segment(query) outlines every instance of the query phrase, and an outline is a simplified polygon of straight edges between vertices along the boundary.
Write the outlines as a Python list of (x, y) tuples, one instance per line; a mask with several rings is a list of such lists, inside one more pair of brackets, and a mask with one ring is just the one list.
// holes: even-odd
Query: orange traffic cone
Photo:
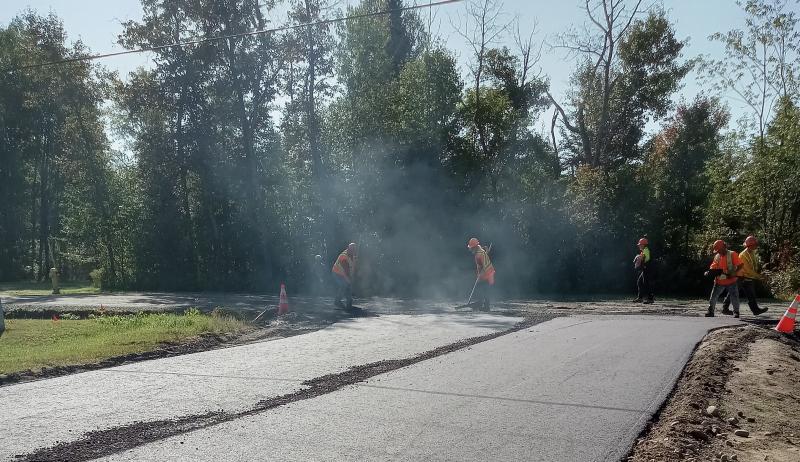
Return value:
[(800, 295), (797, 295), (775, 328), (776, 331), (783, 333), (793, 333), (794, 331), (798, 307), (798, 304), (800, 304)]
[(282, 315), (288, 313), (289, 309), (289, 305), (284, 283), (281, 283), (280, 290), (279, 306), (278, 311), (278, 315)]

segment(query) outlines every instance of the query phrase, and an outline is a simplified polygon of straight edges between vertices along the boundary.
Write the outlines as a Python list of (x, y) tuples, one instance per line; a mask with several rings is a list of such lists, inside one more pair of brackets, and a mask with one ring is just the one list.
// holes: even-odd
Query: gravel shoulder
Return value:
[(720, 329), (709, 334), (699, 346), (684, 371), (670, 398), (644, 434), (638, 439), (627, 460), (639, 462), (670, 460), (705, 461), (800, 461), (800, 430), (796, 425), (800, 418), (800, 397), (796, 392), (800, 377), (800, 337), (796, 334), (788, 336), (760, 327), (748, 327)]

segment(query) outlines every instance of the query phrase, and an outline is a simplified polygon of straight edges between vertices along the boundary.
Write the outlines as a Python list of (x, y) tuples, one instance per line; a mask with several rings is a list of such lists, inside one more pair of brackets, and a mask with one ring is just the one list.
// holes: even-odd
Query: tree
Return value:
[[(497, 0), (483, 0), (479, 2), (475, 1), (467, 2), (465, 24), (458, 31), (467, 42), (472, 50), (472, 54), (469, 69), (472, 80), (470, 84), (470, 90), (472, 102), (470, 112), (472, 125), (474, 129), (471, 134), (471, 140), (479, 156), (485, 159), (491, 156), (486, 124), (491, 120), (488, 115), (483, 101), (482, 86), (486, 78), (487, 56), (492, 48), (498, 43), (508, 28), (508, 24), (502, 24), (502, 6)], [(497, 110), (497, 103), (503, 104), (496, 99), (492, 102)]]
[(731, 92), (751, 109), (756, 117), (755, 124), (759, 142), (762, 147), (766, 137), (766, 125), (773, 112), (776, 102), (782, 98), (796, 98), (798, 94), (798, 52), (800, 48), (800, 33), (797, 14), (791, 9), (790, 0), (737, 0), (737, 4), (743, 9), (746, 15), (746, 28), (742, 30), (735, 29), (724, 33), (720, 32), (711, 35), (709, 39), (723, 43), (725, 47), (725, 59), (704, 59), (702, 69), (706, 75), (715, 82), (720, 92)]
[[(285, 263), (276, 255), (280, 232), (282, 211), (276, 205), (281, 175), (277, 136), (269, 109), (277, 93), (277, 83), (284, 61), (273, 36), (263, 34), (185, 47), (162, 48), (157, 52), (155, 69), (134, 74), (128, 85), (120, 89), (120, 106), (126, 113), (145, 196), (140, 255), (140, 280), (143, 285), (187, 288), (210, 287), (220, 288), (257, 287), (278, 278)], [(145, 0), (143, 21), (127, 23), (120, 42), (129, 47), (177, 43), (193, 35), (227, 35), (265, 28), (273, 1), (262, 4), (252, 0), (226, 2), (167, 0)]]
[[(14, 19), (0, 35), (8, 47), (0, 56), (3, 67), (17, 70), (5, 72), (0, 80), (0, 117), (2, 121), (0, 157), (4, 157), (0, 175), (5, 177), (0, 190), (4, 198), (0, 211), (4, 218), (4, 225), (0, 226), (0, 252), (6, 255), (11, 266), (0, 265), (0, 277), (18, 276), (23, 265), (30, 276), (42, 280), (50, 267), (57, 267), (68, 277), (86, 265), (105, 266), (111, 279), (115, 279), (118, 268), (114, 241), (110, 232), (115, 211), (106, 194), (109, 165), (107, 141), (103, 127), (101, 106), (107, 95), (107, 74), (89, 64), (80, 62), (29, 69), (19, 69), (23, 66), (55, 60), (80, 57), (88, 52), (80, 42), (68, 46), (62, 22), (53, 15), (42, 17), (29, 11)], [(82, 215), (82, 225), (94, 233), (75, 233), (69, 217)]]
[(640, 156), (638, 145), (643, 134), (644, 126), (649, 119), (663, 117), (670, 106), (670, 97), (690, 68), (690, 64), (679, 64), (678, 60), (685, 44), (675, 39), (673, 28), (663, 11), (654, 10), (641, 20), (641, 1), (629, 2), (622, 0), (586, 0), (585, 10), (591, 24), (581, 32), (572, 31), (559, 37), (558, 47), (568, 50), (578, 57), (578, 67), (573, 77), (572, 88), (568, 93), (566, 109), (549, 94), (557, 113), (553, 119), (552, 132), (560, 119), (565, 134), (565, 143), (571, 154), (568, 160), (569, 165), (609, 168)]
[(642, 179), (651, 188), (650, 195), (653, 211), (650, 223), (650, 236), (662, 245), (662, 251), (671, 256), (671, 266), (684, 265), (694, 257), (695, 233), (701, 230), (705, 217), (705, 209), (711, 189), (705, 170), (705, 165), (718, 155), (722, 137), (721, 132), (728, 120), (728, 115), (716, 99), (711, 99), (699, 96), (689, 105), (681, 104), (672, 118), (650, 142), (647, 156), (642, 169)]
[(742, 206), (744, 219), (740, 233), (751, 229), (761, 237), (768, 257), (774, 254), (776, 261), (795, 253), (800, 242), (800, 192), (796, 186), (800, 180), (800, 112), (796, 103), (784, 97), (779, 103), (774, 117), (767, 127), (765, 143), (763, 149), (755, 149), (752, 154), (752, 163), (744, 168), (739, 174), (736, 182), (744, 199)]
[[(286, 77), (287, 93), (290, 99), (286, 107), (283, 125), (285, 148), (297, 156), (298, 166), (308, 164), (310, 169), (299, 167), (299, 174), (309, 173), (313, 198), (310, 204), (312, 217), (316, 225), (313, 230), (312, 246), (321, 254), (329, 254), (328, 243), (335, 240), (336, 217), (327, 155), (322, 143), (322, 114), (325, 107), (325, 98), (329, 97), (332, 91), (329, 80), (333, 75), (333, 55), (334, 41), (328, 24), (297, 29), (287, 40), (291, 58)], [(298, 0), (291, 3), (290, 22), (295, 25), (319, 22), (325, 19), (324, 13), (332, 11), (330, 2), (317, 0)]]

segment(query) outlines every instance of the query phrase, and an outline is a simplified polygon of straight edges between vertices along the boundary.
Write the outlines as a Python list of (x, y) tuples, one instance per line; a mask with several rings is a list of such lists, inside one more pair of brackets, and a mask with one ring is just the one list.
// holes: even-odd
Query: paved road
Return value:
[[(732, 324), (732, 319), (640, 316), (578, 316), (559, 318), (360, 381), (354, 385), (175, 436), (151, 439), (149, 443), (108, 456), (109, 460), (544, 460), (553, 461), (618, 460), (668, 394), (694, 347), (710, 328)], [(179, 416), (204, 410), (245, 408), (255, 400), (302, 388), (301, 380), (379, 359), (405, 357), (463, 338), (505, 329), (517, 320), (487, 315), (482, 316), (443, 315), (389, 316), (352, 320), (315, 333), (266, 343), (148, 362), (110, 370), (0, 388), (0, 401), (12, 410), (0, 425), (5, 441), (0, 447), (0, 460), (58, 441), (75, 441), (87, 430), (108, 428), (127, 422)]]
[(166, 419), (213, 410), (236, 412), (250, 407), (260, 400), (300, 390), (304, 380), (346, 370), (351, 367), (380, 360), (412, 356), (444, 344), (510, 328), (521, 319), (479, 314), (475, 315), (454, 315), (388, 316), (352, 319), (312, 333), (276, 340), (151, 361), (0, 388), (0, 461), (58, 442), (73, 441), (85, 433), (140, 421)]
[(563, 461), (611, 461), (620, 459), (668, 394), (697, 342), (712, 328), (732, 321), (719, 319), (591, 316), (561, 318), (383, 375), (333, 393), (213, 427), (178, 436), (109, 457), (115, 461), (183, 459), (200, 460), (426, 460), (459, 461), (510, 460)]

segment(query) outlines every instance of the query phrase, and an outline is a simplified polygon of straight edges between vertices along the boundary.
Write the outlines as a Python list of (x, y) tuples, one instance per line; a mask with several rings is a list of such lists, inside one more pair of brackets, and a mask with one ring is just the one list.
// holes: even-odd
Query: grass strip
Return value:
[(183, 314), (147, 314), (95, 317), (84, 320), (62, 319), (58, 321), (30, 319), (6, 319), (6, 331), (0, 338), (0, 374), (5, 374), (48, 367), (87, 364), (122, 355), (150, 351), (165, 343), (177, 342), (204, 334), (218, 334), (239, 332), (248, 328), (243, 322), (225, 315), (205, 315), (193, 309)]

